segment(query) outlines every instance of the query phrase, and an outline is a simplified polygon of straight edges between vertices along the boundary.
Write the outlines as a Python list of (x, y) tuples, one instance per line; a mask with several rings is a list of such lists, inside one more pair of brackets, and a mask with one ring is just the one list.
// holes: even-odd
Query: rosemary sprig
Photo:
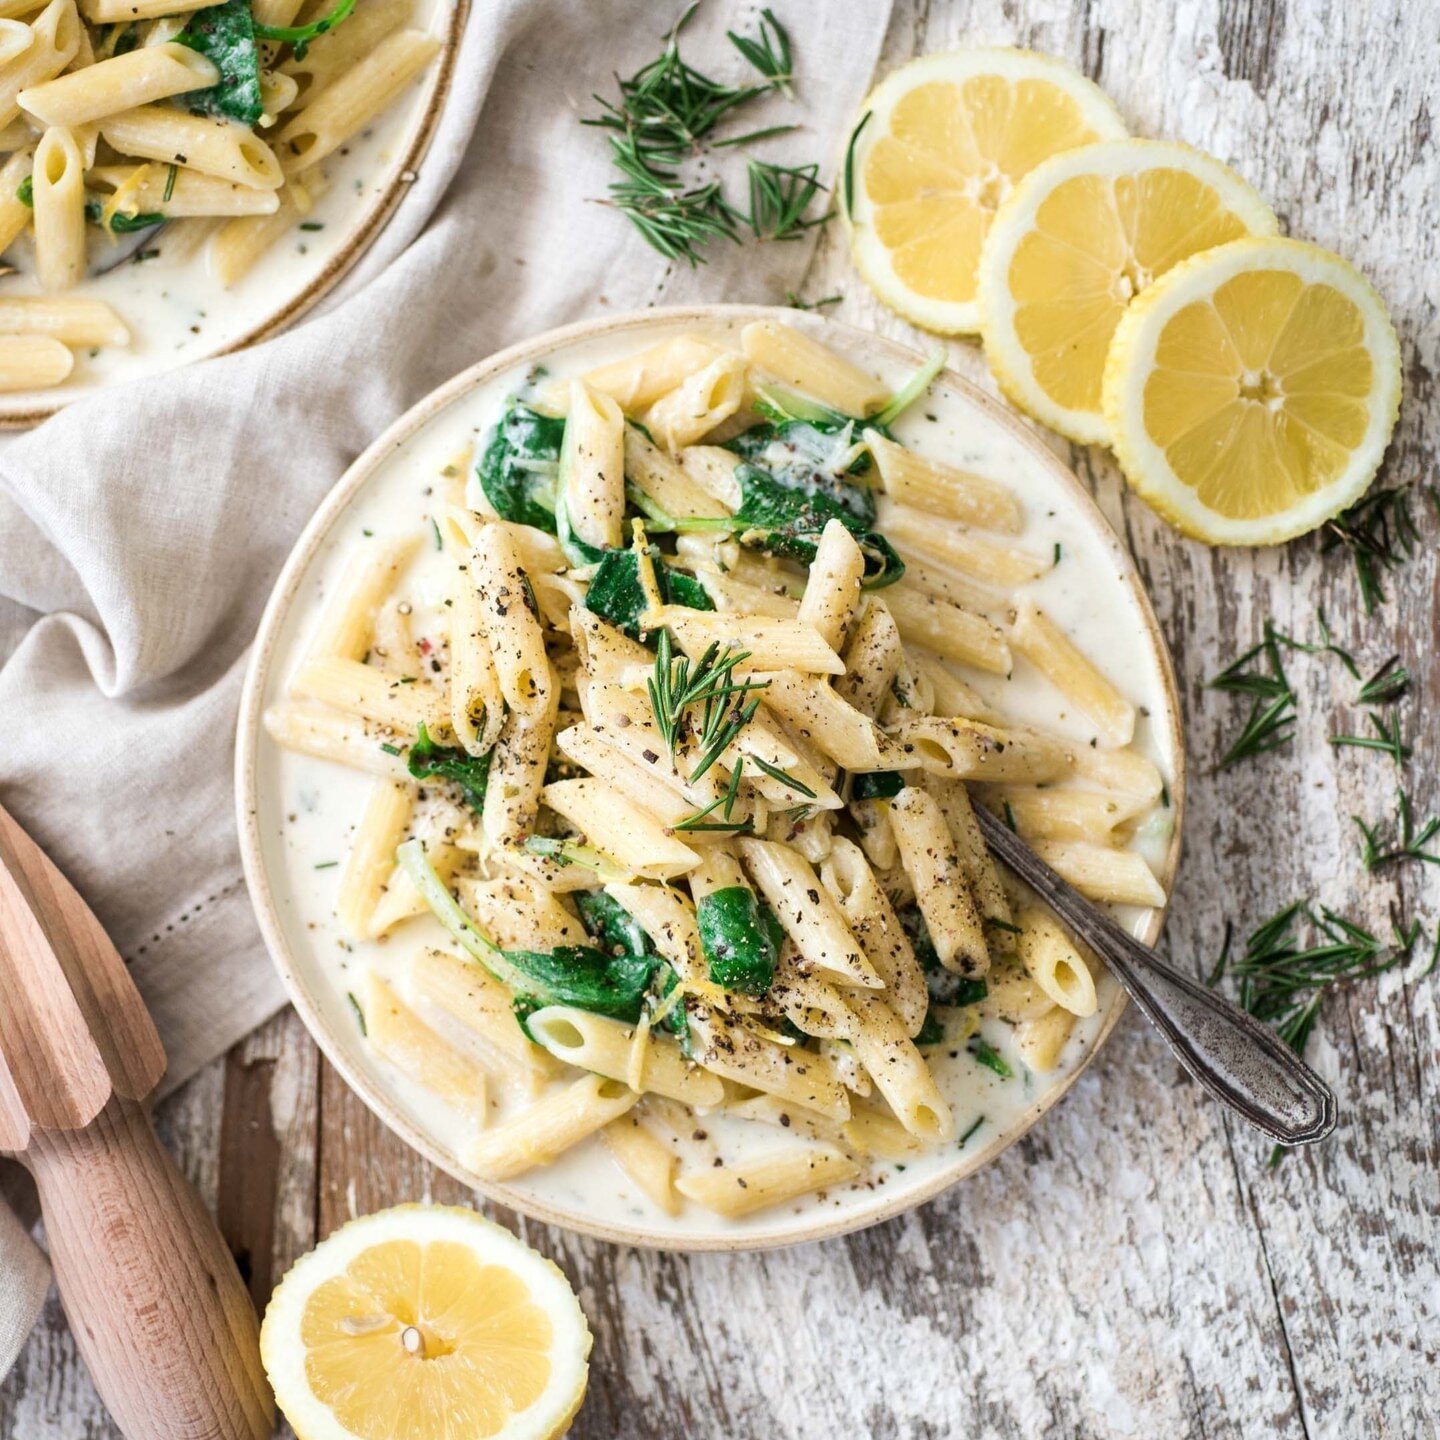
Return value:
[(1399, 654), (1391, 656), (1374, 675), (1364, 682), (1357, 696), (1357, 704), (1378, 706), (1393, 703), (1402, 697), (1408, 689), (1411, 679), (1410, 672), (1400, 662)]
[(754, 762), (764, 773), (798, 794), (812, 800), (817, 799), (817, 793), (784, 770), (757, 756), (751, 756)]
[[(1248, 938), (1243, 955), (1232, 958), (1232, 927), (1227, 923), (1223, 947), (1207, 982), (1213, 986), (1229, 975), (1237, 984), (1236, 1003), (1256, 1018), (1273, 1026), (1285, 1043), (1302, 1056), (1328, 993), (1337, 986), (1377, 976), (1408, 961), (1422, 932), (1418, 920), (1404, 926), (1392, 916), (1390, 940), (1385, 940), (1324, 906), (1317, 911), (1304, 901), (1295, 901), (1262, 923)], [(1306, 921), (1318, 934), (1313, 944), (1301, 944), (1296, 927)], [(1437, 928), (1436, 946), (1427, 975), (1440, 959), (1440, 932)], [(1272, 1169), (1284, 1152), (1278, 1145), (1270, 1157)]]
[(685, 9), (667, 34), (661, 55), (628, 78), (617, 77), (618, 102), (594, 95), (601, 111), (581, 123), (611, 131), (611, 158), (623, 177), (610, 184), (608, 203), (628, 217), (648, 243), (668, 260), (684, 260), (693, 266), (703, 262), (702, 247), (721, 239), (739, 243), (741, 221), (764, 238), (792, 238), (821, 220), (804, 220), (804, 213), (819, 187), (817, 166), (786, 168), (750, 162), (751, 211), (747, 217), (727, 202), (720, 180), (689, 184), (677, 168), (709, 145), (717, 147), (755, 142), (795, 128), (791, 125), (773, 125), (718, 141), (712, 132), (738, 107), (774, 89), (792, 95), (793, 55), (789, 34), (769, 9), (762, 11), (758, 39), (728, 32), (730, 41), (761, 77), (760, 82), (732, 87), (714, 80), (688, 63), (681, 55), (678, 37), (699, 3)]
[[(1324, 525), (1321, 553), (1343, 547), (1352, 557), (1366, 615), (1387, 600), (1381, 580), (1384, 572), (1401, 567), (1412, 558), (1422, 538), (1413, 510), (1414, 485), (1406, 484), (1374, 490)], [(1426, 487), (1433, 506), (1440, 514), (1440, 498), (1433, 487)]]
[(741, 55), (775, 88), (792, 99), (793, 61), (792, 50), (788, 32), (768, 7), (761, 11), (758, 39), (751, 39), (727, 30), (728, 38)]
[(824, 189), (818, 178), (818, 163), (791, 167), (751, 160), (747, 167), (750, 209), (747, 222), (756, 238), (762, 240), (793, 240), (801, 238), (806, 230), (826, 222), (834, 215), (832, 208), (820, 215), (807, 218), (806, 213), (817, 193)]
[[(688, 656), (675, 657), (668, 631), (661, 629), (657, 642), (657, 657), (647, 688), (657, 729), (671, 756), (676, 754), (686, 729), (693, 733), (703, 754), (689, 778), (694, 782), (709, 770), (754, 716), (760, 703), (758, 698), (745, 703), (745, 697), (769, 687), (769, 681), (736, 681), (732, 675), (735, 667), (750, 656), (748, 652), (712, 643), (693, 666)], [(689, 713), (698, 709), (698, 717)]]
[(625, 178), (611, 184), (609, 204), (627, 216), (654, 250), (669, 260), (684, 260), (693, 266), (703, 262), (698, 247), (720, 238), (740, 243), (736, 212), (724, 199), (720, 181), (684, 189), (675, 170), (657, 168), (646, 162), (633, 135), (611, 139), (612, 160)]
[[(1253, 696), (1251, 709), (1240, 734), (1223, 755), (1217, 768), (1225, 769), (1241, 760), (1278, 748), (1292, 740), (1297, 719), (1295, 712), (1296, 696), (1288, 680), (1280, 655), (1281, 634), (1267, 622), (1263, 640), (1235, 660), (1208, 683), (1210, 688)], [(1257, 658), (1263, 656), (1266, 670), (1248, 668)]]
[(1379, 826), (1368, 825), (1356, 815), (1351, 817), (1363, 836), (1362, 859), (1367, 872), (1398, 861), (1411, 860), (1440, 865), (1440, 856), (1424, 848), (1440, 830), (1440, 817), (1430, 817), (1416, 830), (1410, 798), (1403, 788), (1397, 786), (1398, 838), (1384, 843), (1379, 837)]
[[(1334, 641), (1322, 611), (1316, 611), (1320, 638), (1318, 642), (1301, 641), (1266, 622), (1262, 641), (1244, 653), (1207, 684), (1209, 688), (1252, 695), (1252, 707), (1240, 734), (1216, 767), (1223, 770), (1238, 761), (1280, 747), (1293, 739), (1298, 699), (1290, 683), (1281, 658), (1282, 648), (1308, 654), (1333, 654), (1353, 677), (1359, 679), (1359, 668), (1352, 654)], [(1263, 667), (1252, 666), (1258, 657), (1263, 657)]]
[(1412, 755), (1412, 748), (1404, 740), (1398, 713), (1392, 710), (1386, 719), (1378, 712), (1373, 710), (1368, 713), (1368, 718), (1375, 731), (1376, 735), (1358, 735), (1344, 734), (1330, 737), (1329, 743), (1336, 748), (1348, 747), (1377, 750), (1390, 755), (1398, 768)]

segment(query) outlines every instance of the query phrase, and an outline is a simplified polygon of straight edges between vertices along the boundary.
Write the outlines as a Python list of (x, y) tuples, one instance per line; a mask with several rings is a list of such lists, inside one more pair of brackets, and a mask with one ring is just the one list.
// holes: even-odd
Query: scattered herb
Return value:
[(1440, 829), (1440, 817), (1429, 817), (1417, 830), (1409, 797), (1404, 789), (1397, 787), (1398, 837), (1389, 841), (1379, 839), (1378, 826), (1369, 826), (1357, 816), (1351, 817), (1363, 836), (1362, 858), (1367, 872), (1397, 861), (1411, 860), (1440, 865), (1440, 856), (1424, 849)]
[(818, 178), (819, 166), (815, 163), (793, 167), (751, 160), (747, 168), (750, 207), (747, 221), (756, 239), (787, 241), (801, 238), (805, 231), (829, 220), (834, 212), (830, 209), (819, 215), (807, 217), (806, 213), (817, 194), (824, 189)]
[[(1385, 571), (1400, 568), (1413, 557), (1422, 539), (1412, 508), (1414, 486), (1404, 484), (1373, 491), (1326, 523), (1322, 532), (1321, 553), (1344, 547), (1353, 560), (1362, 601), (1367, 616), (1386, 600), (1381, 578)], [(1440, 510), (1432, 489), (1431, 501)]]
[(333, 861), (323, 862), (315, 864), (313, 868), (318, 871), (338, 867), (339, 861)]
[(353, 1012), (362, 1037), (368, 1038), (368, 1026), (363, 1009), (353, 992), (348, 992), (346, 997)]
[[(674, 657), (668, 631), (660, 631), (655, 665), (647, 686), (656, 726), (670, 756), (676, 755), (685, 731), (694, 734), (702, 756), (689, 778), (695, 781), (711, 767), (756, 714), (760, 700), (745, 698), (768, 687), (769, 681), (736, 681), (732, 675), (736, 666), (749, 657), (750, 653), (712, 643), (693, 667), (688, 656)], [(688, 712), (699, 709), (698, 723)]]
[(1402, 697), (1410, 687), (1411, 673), (1401, 664), (1399, 655), (1394, 655), (1369, 679), (1364, 682), (1357, 696), (1357, 704), (1378, 706), (1393, 703)]
[(794, 291), (786, 290), (786, 306), (803, 311), (817, 311), (842, 302), (844, 294), (838, 293), (812, 301), (806, 301)]
[[(1406, 963), (1422, 933), (1418, 920), (1405, 927), (1392, 917), (1391, 938), (1387, 941), (1324, 906), (1317, 911), (1305, 901), (1295, 901), (1263, 922), (1248, 938), (1243, 955), (1232, 958), (1232, 927), (1227, 924), (1222, 949), (1207, 981), (1212, 987), (1228, 975), (1236, 984), (1236, 1001), (1244, 1010), (1273, 1027), (1288, 1046), (1301, 1056), (1317, 1021), (1326, 995), (1336, 986), (1370, 978)], [(1295, 930), (1305, 922), (1318, 933), (1314, 943), (1302, 945)], [(1436, 946), (1427, 975), (1440, 959), (1440, 933), (1437, 929)], [(1270, 1159), (1271, 1168), (1278, 1164), (1284, 1150), (1276, 1145)]]
[(764, 773), (796, 793), (813, 800), (817, 798), (816, 792), (782, 769), (758, 756), (752, 756), (753, 763)]
[(853, 218), (854, 172), (854, 162), (857, 143), (861, 134), (873, 116), (873, 112), (867, 110), (852, 132), (847, 145), (843, 173), (843, 197), (846, 216)]
[(168, 203), (172, 198), (178, 173), (178, 165), (173, 163), (168, 166), (167, 178), (162, 197), (163, 203)]
[(33, 177), (28, 175), (21, 180), (15, 192), (17, 200), (24, 205), (33, 209), (34, 204), (33, 191)]
[(983, 1125), (986, 1117), (982, 1115), (975, 1120), (960, 1137), (958, 1143), (959, 1147), (963, 1148), (974, 1135)]
[(971, 1041), (967, 1047), (969, 1054), (979, 1063), (992, 1071), (1003, 1079), (1013, 1078), (1013, 1069), (1000, 1053), (985, 1038), (977, 1037)]
[(1330, 744), (1337, 748), (1347, 747), (1376, 750), (1388, 754), (1398, 767), (1411, 756), (1412, 750), (1403, 737), (1398, 713), (1391, 711), (1387, 719), (1373, 709), (1367, 715), (1376, 735), (1356, 735), (1344, 734), (1330, 737)]
[(662, 54), (627, 78), (618, 78), (619, 102), (594, 96), (602, 112), (581, 122), (610, 131), (611, 159), (622, 177), (609, 185), (609, 203), (630, 219), (647, 243), (667, 259), (702, 264), (704, 246), (721, 239), (739, 243), (742, 220), (760, 237), (790, 238), (819, 221), (802, 218), (818, 187), (818, 166), (787, 169), (750, 162), (751, 214), (745, 217), (726, 200), (721, 181), (687, 185), (678, 167), (702, 152), (705, 144), (724, 146), (757, 141), (794, 128), (777, 124), (717, 142), (712, 133), (733, 110), (774, 89), (790, 96), (794, 59), (789, 34), (769, 9), (762, 11), (757, 39), (729, 33), (729, 40), (762, 78), (760, 83), (733, 87), (721, 84), (691, 66), (680, 54), (679, 34), (697, 7), (693, 3), (682, 13), (666, 37)]
[(788, 32), (768, 7), (761, 11), (758, 39), (751, 39), (727, 30), (727, 37), (744, 58), (775, 88), (780, 89), (788, 98), (792, 98), (793, 60), (792, 49)]

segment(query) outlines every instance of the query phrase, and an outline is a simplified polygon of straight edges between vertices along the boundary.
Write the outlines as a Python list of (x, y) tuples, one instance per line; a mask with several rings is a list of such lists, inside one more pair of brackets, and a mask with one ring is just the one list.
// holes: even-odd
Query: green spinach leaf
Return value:
[[(633, 548), (604, 551), (586, 594), (586, 607), (634, 639), (643, 639), (639, 620), (648, 608), (648, 601), (640, 579), (640, 556)], [(662, 601), (704, 610), (713, 610), (714, 606), (703, 586), (689, 573), (666, 565), (657, 548), (651, 547), (649, 553), (654, 563), (657, 587)]]
[(738, 885), (723, 888), (702, 896), (697, 906), (697, 922), (710, 979), (726, 989), (757, 997), (765, 994), (773, 981), (779, 950), (774, 931), (766, 918), (768, 913), (747, 886)]
[(263, 112), (256, 32), (249, 0), (226, 0), (221, 4), (197, 11), (175, 40), (198, 51), (215, 64), (221, 75), (215, 86), (183, 95), (183, 102), (192, 112), (232, 119), (252, 127), (258, 123)]
[(417, 779), (439, 778), (459, 786), (468, 804), (478, 815), (483, 812), (493, 751), (476, 758), (459, 747), (444, 747), (436, 745), (429, 735), (426, 725), (422, 722), (418, 727), (416, 741), (410, 746), (407, 763), (410, 775)]
[(482, 490), (499, 515), (509, 521), (530, 525), (552, 534), (556, 533), (556, 491), (559, 463), (565, 423), (563, 418), (544, 416), (518, 399), (513, 399), (491, 434), (476, 469)]

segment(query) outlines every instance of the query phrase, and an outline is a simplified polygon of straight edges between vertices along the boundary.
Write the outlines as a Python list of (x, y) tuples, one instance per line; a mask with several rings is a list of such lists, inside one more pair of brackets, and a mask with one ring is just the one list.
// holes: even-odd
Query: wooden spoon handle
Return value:
[(212, 1217), (159, 1142), (141, 1105), (116, 1095), (86, 1130), (36, 1132), (23, 1159), (37, 1181), (56, 1281), (79, 1348), (99, 1393), (127, 1440), (262, 1440), (273, 1433), (273, 1400), (260, 1363), (256, 1315), (248, 1294)]

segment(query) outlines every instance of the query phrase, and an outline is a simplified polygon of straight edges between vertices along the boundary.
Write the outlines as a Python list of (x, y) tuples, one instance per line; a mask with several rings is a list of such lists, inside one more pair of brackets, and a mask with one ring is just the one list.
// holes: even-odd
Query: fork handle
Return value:
[(1065, 927), (1106, 963), (1146, 1017), (1158, 1029), (1186, 1070), (1210, 1093), (1266, 1135), (1286, 1146), (1320, 1141), (1334, 1130), (1338, 1114), (1333, 1092), (1274, 1031), (1213, 990), (1170, 966), (1077, 892), (1038, 857), (1017, 835), (983, 806), (974, 808), (989, 847), (1042, 898)]

